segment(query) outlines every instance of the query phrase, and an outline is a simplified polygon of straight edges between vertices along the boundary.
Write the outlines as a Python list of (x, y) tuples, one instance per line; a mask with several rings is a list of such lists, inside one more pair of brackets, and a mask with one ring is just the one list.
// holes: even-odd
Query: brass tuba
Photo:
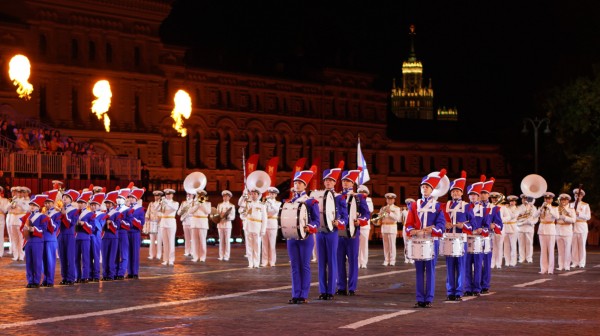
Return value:
[(539, 175), (535, 174), (530, 174), (525, 177), (521, 182), (521, 189), (522, 193), (528, 197), (537, 198), (541, 197), (547, 190), (547, 183), (543, 177)]
[(268, 174), (264, 171), (260, 170), (256, 170), (249, 175), (246, 182), (246, 186), (249, 191), (254, 190), (258, 190), (260, 194), (262, 194), (267, 191), (271, 184), (271, 180)]
[(193, 172), (188, 175), (184, 180), (183, 184), (185, 191), (189, 194), (197, 195), (198, 192), (206, 187), (207, 182), (207, 178), (203, 173), (199, 172)]

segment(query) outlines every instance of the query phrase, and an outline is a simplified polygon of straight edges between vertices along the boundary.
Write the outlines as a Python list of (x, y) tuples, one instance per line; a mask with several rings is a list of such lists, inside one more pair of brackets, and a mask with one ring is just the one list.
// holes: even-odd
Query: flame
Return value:
[(30, 99), (30, 95), (33, 90), (32, 84), (28, 82), (30, 76), (31, 70), (31, 66), (29, 61), (27, 57), (23, 55), (16, 55), (9, 61), (9, 74), (10, 78), (15, 86), (17, 86), (17, 92), (20, 98), (23, 98), (27, 100)]
[(182, 90), (178, 90), (174, 98), (175, 106), (171, 114), (174, 121), (173, 128), (184, 138), (187, 134), (187, 129), (183, 127), (183, 118), (187, 119), (190, 117), (192, 109), (192, 104), (190, 95), (186, 91)]
[(96, 98), (92, 103), (92, 112), (96, 114), (99, 120), (103, 119), (106, 132), (110, 132), (110, 119), (106, 113), (110, 108), (112, 93), (110, 87), (110, 83), (106, 80), (101, 80), (96, 82), (93, 88), (93, 93)]

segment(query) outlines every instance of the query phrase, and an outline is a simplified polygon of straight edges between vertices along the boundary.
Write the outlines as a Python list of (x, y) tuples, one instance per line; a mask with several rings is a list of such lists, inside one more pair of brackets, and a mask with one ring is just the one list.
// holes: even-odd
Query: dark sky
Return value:
[(389, 91), (393, 77), (400, 77), (402, 61), (407, 58), (409, 49), (408, 26), (415, 23), (417, 32), (416, 49), (417, 57), (424, 63), (425, 78), (432, 78), (435, 92), (435, 106), (457, 106), (463, 122), (473, 126), (496, 117), (498, 129), (520, 131), (522, 116), (543, 115), (535, 101), (547, 88), (563, 83), (575, 77), (590, 74), (594, 63), (600, 63), (600, 1), (531, 1), (527, 0), (511, 1), (310, 1), (287, 0), (269, 1), (229, 1), (177, 0), (173, 6), (173, 11), (161, 28), (164, 41), (190, 46), (189, 63), (204, 66), (215, 66), (229, 70), (269, 73), (278, 61), (286, 64), (286, 76), (301, 77), (310, 69), (329, 66), (368, 71), (378, 75), (377, 88)]

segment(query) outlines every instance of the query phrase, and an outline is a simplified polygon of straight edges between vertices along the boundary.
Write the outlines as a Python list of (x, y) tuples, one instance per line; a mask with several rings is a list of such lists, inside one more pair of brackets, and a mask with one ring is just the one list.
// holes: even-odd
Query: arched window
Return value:
[(40, 34), (39, 39), (39, 51), (40, 55), (45, 56), (47, 53), (47, 39), (45, 34)]
[(193, 155), (196, 169), (197, 168), (203, 168), (202, 155), (202, 150), (201, 135), (199, 131), (193, 134), (193, 139), (194, 151)]

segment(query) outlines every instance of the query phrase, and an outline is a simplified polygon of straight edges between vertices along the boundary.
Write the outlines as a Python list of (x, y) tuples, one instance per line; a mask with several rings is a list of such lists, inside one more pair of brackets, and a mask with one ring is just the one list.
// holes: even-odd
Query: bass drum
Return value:
[(310, 196), (318, 201), (319, 210), (320, 214), (320, 225), (325, 228), (327, 232), (334, 232), (334, 227), (333, 222), (336, 218), (335, 200), (334, 193), (329, 190), (317, 190), (312, 192)]
[(348, 204), (348, 222), (344, 230), (338, 230), (338, 236), (348, 238), (354, 238), (356, 233), (355, 221), (358, 217), (358, 209), (357, 198), (354, 197), (354, 195), (348, 195), (347, 206)]
[(279, 224), (281, 228), (282, 234), (285, 239), (291, 239), (302, 240), (307, 237), (307, 232), (305, 231), (308, 221), (308, 213), (306, 205), (303, 203), (284, 203), (281, 208), (279, 215)]

